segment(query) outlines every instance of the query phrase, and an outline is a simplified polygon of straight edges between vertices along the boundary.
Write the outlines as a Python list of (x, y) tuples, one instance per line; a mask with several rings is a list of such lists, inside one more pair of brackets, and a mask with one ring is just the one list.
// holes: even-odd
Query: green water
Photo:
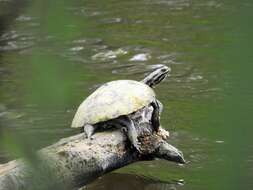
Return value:
[[(162, 64), (171, 67), (172, 71), (169, 77), (155, 89), (159, 100), (164, 104), (164, 111), (162, 115), (162, 126), (171, 132), (170, 142), (183, 151), (189, 163), (183, 167), (161, 160), (134, 164), (116, 171), (89, 185), (87, 189), (183, 189), (199, 189), (203, 190), (224, 189), (253, 189), (252, 176), (253, 164), (251, 117), (253, 110), (251, 79), (252, 63), (252, 29), (250, 21), (253, 15), (251, 10), (253, 6), (252, 1), (204, 0), (146, 0), (134, 1), (92, 0), (60, 1), (37, 0), (33, 1), (0, 1), (0, 122), (1, 126), (0, 155), (0, 164), (50, 144), (60, 139), (78, 133), (69, 127), (76, 109), (80, 102), (99, 85), (105, 82), (118, 79), (131, 79), (140, 80), (151, 70)], [(132, 61), (133, 56), (145, 53), (147, 60)]]

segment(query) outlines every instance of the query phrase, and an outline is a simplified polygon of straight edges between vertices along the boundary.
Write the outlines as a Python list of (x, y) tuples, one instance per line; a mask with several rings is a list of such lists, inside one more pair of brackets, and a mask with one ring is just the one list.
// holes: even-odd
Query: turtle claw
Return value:
[(135, 149), (139, 152), (141, 152), (141, 148), (139, 147), (141, 147), (141, 143), (137, 141), (132, 143), (134, 144), (133, 145)]
[(86, 135), (86, 138), (90, 140), (93, 140), (95, 138), (91, 135)]
[(86, 139), (88, 138), (88, 136), (84, 131), (83, 133), (83, 138)]
[(84, 136), (83, 134), (84, 139), (93, 140), (95, 138), (91, 135), (90, 135), (85, 132), (84, 131)]
[(140, 146), (136, 147), (135, 147), (138, 152), (141, 153), (141, 151)]

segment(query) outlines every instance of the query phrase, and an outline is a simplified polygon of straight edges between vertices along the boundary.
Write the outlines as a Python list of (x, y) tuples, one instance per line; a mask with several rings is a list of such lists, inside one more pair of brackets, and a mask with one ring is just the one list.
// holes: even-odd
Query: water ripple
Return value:
[(120, 23), (122, 22), (122, 18), (105, 18), (101, 20), (101, 22), (107, 24)]
[(23, 50), (29, 48), (34, 45), (34, 40), (35, 38), (30, 34), (24, 34), (20, 33), (20, 34), (13, 30), (10, 31), (5, 33), (1, 35), (0, 40), (0, 51), (10, 51)]
[(23, 15), (21, 15), (15, 19), (18, 21), (23, 22), (31, 21), (32, 19), (32, 17)]
[(100, 52), (96, 54), (91, 57), (92, 60), (97, 60), (104, 61), (108, 60), (115, 59), (120, 56), (125, 55), (128, 53), (126, 50), (119, 48), (120, 49), (112, 50), (108, 50)]
[(23, 41), (25, 42), (11, 41), (13, 42), (6, 42), (8, 43), (3, 46), (0, 46), (0, 51), (10, 51), (23, 50), (31, 47), (34, 43), (32, 42), (27, 42)]
[(133, 56), (133, 57), (128, 60), (130, 61), (146, 61), (150, 59), (151, 59), (151, 55), (147, 53), (140, 53), (142, 54), (137, 54)]

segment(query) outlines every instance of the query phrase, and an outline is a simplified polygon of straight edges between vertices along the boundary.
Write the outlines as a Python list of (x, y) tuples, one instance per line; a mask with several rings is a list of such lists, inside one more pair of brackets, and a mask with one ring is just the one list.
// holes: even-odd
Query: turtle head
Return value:
[(164, 80), (167, 77), (168, 73), (172, 70), (168, 67), (163, 65), (162, 66), (158, 68), (146, 76), (142, 81), (142, 82), (151, 87), (152, 87)]

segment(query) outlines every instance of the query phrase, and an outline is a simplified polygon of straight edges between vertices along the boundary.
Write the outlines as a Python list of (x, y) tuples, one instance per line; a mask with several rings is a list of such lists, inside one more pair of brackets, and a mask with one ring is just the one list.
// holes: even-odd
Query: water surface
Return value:
[[(232, 38), (226, 36), (232, 27), (225, 22), (231, 15), (236, 14), (238, 9), (245, 7), (252, 7), (252, 2), (241, 3), (223, 0), (198, 0), (194, 1), (186, 0), (165, 0), (153, 1), (149, 0), (131, 1), (96, 0), (90, 1), (51, 1), (47, 0), (25, 1), (15, 1), (19, 6), (10, 0), (0, 1), (1, 18), (0, 37), (0, 82), (1, 86), (0, 103), (1, 133), (5, 135), (1, 143), (10, 148), (21, 148), (15, 144), (21, 145), (22, 150), (35, 150), (55, 142), (61, 138), (78, 133), (69, 127), (77, 107), (84, 98), (100, 85), (108, 81), (119, 79), (129, 79), (140, 80), (151, 70), (162, 64), (171, 67), (172, 71), (169, 77), (155, 89), (158, 99), (165, 105), (161, 123), (171, 134), (170, 142), (183, 151), (185, 156), (189, 163), (183, 167), (161, 160), (137, 163), (116, 171), (90, 184), (87, 189), (115, 189), (128, 187), (134, 189), (208, 189), (233, 187), (233, 179), (249, 188), (253, 186), (247, 170), (248, 162), (252, 164), (252, 153), (242, 168), (242, 173), (248, 173), (244, 177), (229, 178), (230, 171), (235, 173), (231, 159), (231, 155), (225, 154), (226, 147), (232, 148), (232, 144), (226, 133), (231, 128), (224, 123), (224, 119), (222, 115), (224, 108), (224, 101), (230, 94), (226, 93), (226, 89), (230, 89), (233, 78), (232, 72), (234, 68), (223, 66), (228, 60), (221, 58), (224, 51), (224, 44), (230, 45)], [(17, 157), (7, 148), (0, 148), (0, 164)], [(252, 147), (248, 145), (244, 148), (249, 151)]]

